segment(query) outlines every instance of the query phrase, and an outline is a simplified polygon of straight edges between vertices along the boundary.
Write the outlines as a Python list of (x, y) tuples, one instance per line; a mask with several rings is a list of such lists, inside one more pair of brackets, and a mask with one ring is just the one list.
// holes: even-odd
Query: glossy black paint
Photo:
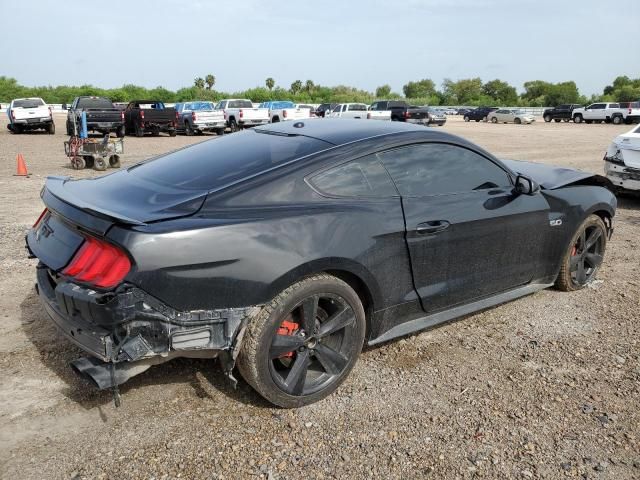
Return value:
[[(178, 311), (225, 309), (265, 304), (283, 289), (307, 275), (318, 272), (330, 272), (348, 281), (361, 296), (368, 314), (368, 336), (371, 341), (403, 323), (429, 313), (435, 313), (529, 284), (551, 284), (559, 271), (562, 254), (580, 222), (592, 212), (612, 219), (615, 213), (616, 198), (589, 174), (533, 164), (501, 162), (484, 150), (459, 137), (402, 123), (326, 119), (304, 121), (301, 128), (285, 122), (257, 128), (277, 135), (303, 135), (326, 142), (326, 147), (308, 156), (252, 172), (248, 177), (221, 183), (212, 191), (169, 189), (167, 195), (155, 193), (151, 178), (145, 189), (131, 183), (126, 171), (92, 180), (69, 181), (49, 180), (42, 198), (55, 216), (64, 217), (65, 225), (102, 236), (129, 252), (134, 267), (124, 281)], [(510, 188), (478, 191), (461, 195), (420, 198), (356, 198), (332, 197), (315, 191), (306, 180), (320, 170), (384, 150), (423, 142), (449, 143), (470, 149), (502, 167), (514, 181), (517, 173), (530, 174), (543, 188), (533, 195), (520, 195)], [(170, 155), (205, 154), (226, 136)], [(442, 219), (451, 225), (441, 232), (418, 232), (419, 225)], [(52, 270), (42, 247), (31, 232), (28, 237), (29, 248)], [(261, 133), (249, 131), (232, 135), (250, 142)], [(550, 221), (560, 219), (561, 225), (551, 226)]]

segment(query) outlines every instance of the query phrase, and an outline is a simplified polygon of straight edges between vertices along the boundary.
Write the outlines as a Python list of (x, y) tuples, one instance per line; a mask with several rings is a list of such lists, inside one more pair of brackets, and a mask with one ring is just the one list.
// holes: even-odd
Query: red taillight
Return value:
[(287, 118), (287, 110), (283, 110), (283, 118)]
[(124, 121), (125, 117), (124, 111), (121, 111), (120, 115), (121, 119), (121, 121), (125, 122)]
[(239, 118), (243, 118), (243, 111), (241, 108), (239, 111)]
[(193, 121), (195, 122), (197, 118), (196, 113), (197, 112), (193, 111), (191, 113), (192, 122)]
[(124, 278), (130, 270), (131, 264), (127, 255), (118, 248), (108, 243), (92, 237), (86, 237), (85, 241), (68, 266), (64, 269), (62, 273), (71, 277), (78, 281), (87, 283), (104, 288), (110, 288), (119, 284)]
[(34, 224), (33, 224), (32, 228), (36, 228), (42, 220), (46, 214), (47, 214), (48, 210), (46, 207), (41, 213)]
[(140, 110), (139, 115), (141, 119), (144, 119), (145, 115), (144, 117), (144, 110)]
[(408, 111), (405, 111), (403, 115), (405, 119), (410, 117), (410, 115)]

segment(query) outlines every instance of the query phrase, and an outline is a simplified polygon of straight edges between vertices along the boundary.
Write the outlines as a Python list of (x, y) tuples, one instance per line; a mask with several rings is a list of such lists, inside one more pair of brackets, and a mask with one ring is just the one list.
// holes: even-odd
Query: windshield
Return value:
[(22, 100), (18, 100), (14, 101), (13, 106), (15, 108), (34, 108), (45, 105), (42, 99), (24, 99)]
[(203, 142), (156, 158), (131, 167), (129, 173), (155, 183), (192, 190), (214, 190), (237, 181), (265, 171), (273, 167), (331, 147), (330, 143), (304, 136), (292, 136), (268, 133), (258, 130), (248, 130), (243, 132)]
[(97, 97), (93, 97), (89, 98), (79, 98), (76, 108), (95, 109), (112, 109), (114, 108), (112, 103), (109, 99)]

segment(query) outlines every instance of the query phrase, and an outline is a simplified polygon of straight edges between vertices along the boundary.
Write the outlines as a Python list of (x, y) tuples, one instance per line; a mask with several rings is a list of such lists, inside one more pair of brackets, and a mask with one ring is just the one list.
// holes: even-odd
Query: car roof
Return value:
[(426, 138), (437, 140), (460, 141), (459, 137), (437, 130), (429, 129), (422, 126), (402, 122), (376, 121), (357, 119), (327, 118), (314, 118), (297, 121), (279, 122), (257, 127), (253, 129), (288, 135), (302, 135), (318, 139), (336, 145), (341, 145), (362, 140), (376, 136), (423, 132)]

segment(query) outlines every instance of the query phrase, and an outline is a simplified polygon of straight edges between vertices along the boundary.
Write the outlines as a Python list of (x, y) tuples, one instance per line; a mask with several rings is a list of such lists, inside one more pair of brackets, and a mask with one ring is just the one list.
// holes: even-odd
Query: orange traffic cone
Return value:
[(17, 173), (13, 176), (28, 176), (27, 168), (22, 154), (20, 152), (17, 156)]

